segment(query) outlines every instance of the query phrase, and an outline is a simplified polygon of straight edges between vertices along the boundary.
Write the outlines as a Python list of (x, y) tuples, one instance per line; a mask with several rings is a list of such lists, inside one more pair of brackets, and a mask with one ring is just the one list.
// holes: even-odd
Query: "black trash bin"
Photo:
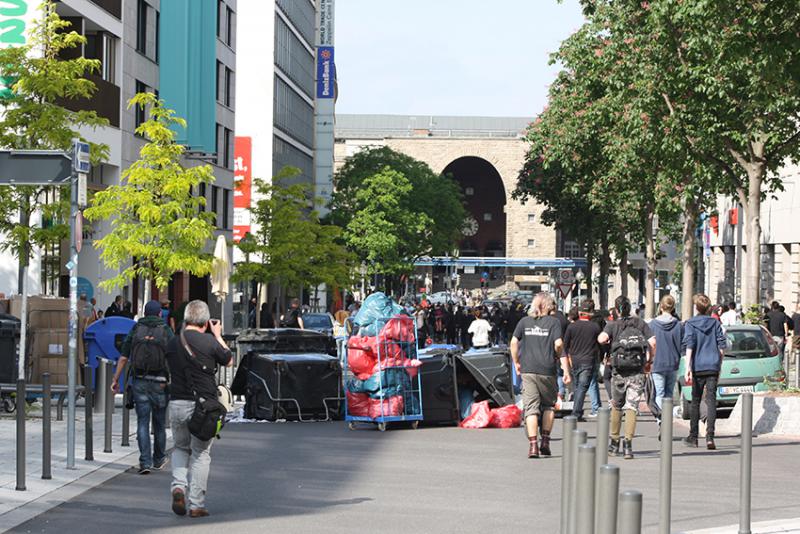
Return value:
[(0, 383), (16, 383), (18, 376), (18, 348), (20, 335), (21, 321), (16, 317), (6, 314), (0, 314)]
[(419, 369), (421, 380), (423, 415), (423, 425), (455, 425), (460, 421), (458, 397), (456, 387), (456, 356), (462, 351), (457, 347), (442, 347), (420, 350), (418, 356), (422, 363)]

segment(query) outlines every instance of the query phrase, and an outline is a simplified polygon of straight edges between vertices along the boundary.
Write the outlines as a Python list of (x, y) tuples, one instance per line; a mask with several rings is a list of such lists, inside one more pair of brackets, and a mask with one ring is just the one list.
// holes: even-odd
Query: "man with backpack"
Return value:
[[(112, 386), (114, 392), (119, 392), (119, 378), (129, 361), (130, 369), (126, 380), (132, 381), (132, 394), (137, 416), (137, 440), (140, 453), (140, 461), (139, 474), (148, 474), (153, 470), (161, 470), (167, 462), (166, 451), (166, 433), (165, 426), (167, 405), (169, 401), (167, 387), (169, 380), (169, 373), (166, 360), (167, 343), (173, 338), (173, 333), (161, 317), (161, 304), (153, 299), (144, 306), (144, 316), (134, 326), (124, 341), (121, 350)], [(150, 423), (151, 417), (153, 422), (153, 433), (154, 437), (152, 450), (150, 439)]]
[(620, 435), (623, 412), (625, 416), (625, 426), (623, 448), (625, 459), (633, 459), (632, 440), (635, 434), (636, 420), (639, 404), (643, 397), (645, 389), (645, 368), (656, 349), (656, 339), (648, 325), (640, 317), (631, 317), (631, 302), (626, 296), (619, 296), (615, 301), (615, 307), (618, 313), (618, 319), (607, 324), (604, 330), (598, 337), (598, 342), (602, 345), (610, 343), (611, 347), (607, 362), (612, 367), (611, 382), (611, 420), (609, 452), (618, 456), (620, 452)]
[(304, 329), (304, 326), (302, 316), (302, 312), (300, 308), (300, 300), (297, 298), (293, 298), (290, 305), (290, 308), (287, 312), (281, 319), (281, 327), (286, 328), (295, 328)]

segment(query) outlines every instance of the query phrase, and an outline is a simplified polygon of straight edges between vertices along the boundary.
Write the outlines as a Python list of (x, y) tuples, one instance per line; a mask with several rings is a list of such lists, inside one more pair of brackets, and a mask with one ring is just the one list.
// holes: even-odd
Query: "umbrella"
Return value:
[(212, 265), (211, 280), (212, 292), (217, 298), (221, 302), (225, 300), (229, 292), (230, 263), (229, 258), (227, 244), (225, 237), (221, 235), (217, 238)]

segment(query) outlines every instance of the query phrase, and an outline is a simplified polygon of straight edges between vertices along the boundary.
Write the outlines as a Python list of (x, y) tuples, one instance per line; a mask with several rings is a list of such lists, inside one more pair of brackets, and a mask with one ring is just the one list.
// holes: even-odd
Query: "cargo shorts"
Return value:
[(640, 402), (644, 399), (646, 379), (644, 373), (639, 373), (628, 375), (621, 375), (615, 371), (612, 371), (611, 384), (611, 403), (614, 408), (620, 410), (634, 410), (638, 413)]
[(553, 409), (557, 400), (558, 390), (557, 380), (556, 376), (544, 375), (532, 373), (522, 373), (522, 396), (525, 417), (536, 416), (540, 415), (542, 412)]

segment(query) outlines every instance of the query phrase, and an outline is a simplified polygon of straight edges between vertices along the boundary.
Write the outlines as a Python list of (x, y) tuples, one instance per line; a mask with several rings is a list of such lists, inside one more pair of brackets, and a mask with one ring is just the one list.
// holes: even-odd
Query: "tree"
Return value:
[(165, 289), (174, 273), (185, 272), (200, 276), (210, 274), (213, 257), (205, 251), (214, 231), (212, 220), (215, 214), (204, 212), (205, 198), (193, 195), (200, 184), (209, 184), (215, 180), (210, 165), (184, 168), (179, 161), (187, 148), (175, 142), (175, 127), (186, 128), (186, 122), (164, 106), (164, 102), (151, 93), (139, 93), (130, 100), (129, 105), (149, 109), (149, 119), (136, 128), (136, 133), (148, 140), (140, 151), (140, 158), (124, 171), (119, 185), (113, 185), (95, 194), (85, 215), (90, 221), (110, 220), (111, 231), (94, 243), (95, 248), (102, 250), (100, 257), (106, 267), (120, 270), (117, 275), (100, 283), (100, 287), (107, 290), (124, 286), (137, 277), (145, 280), (145, 300), (149, 295), (150, 284), (154, 283), (159, 289)]
[[(372, 147), (361, 151), (348, 158), (334, 177), (335, 189), (331, 203), (331, 221), (345, 229), (371, 199), (357, 193), (366, 187), (365, 183), (369, 179), (390, 170), (403, 176), (411, 188), (398, 197), (397, 213), (403, 212), (425, 220), (427, 225), (425, 232), (413, 235), (413, 241), (400, 243), (411, 263), (405, 262), (405, 269), (413, 264), (413, 260), (424, 255), (441, 255), (452, 250), (454, 245), (462, 238), (461, 230), (467, 214), (463, 204), (461, 190), (457, 183), (449, 177), (437, 174), (425, 163), (385, 147)], [(367, 253), (358, 255), (362, 261), (366, 260)], [(361, 224), (367, 223), (362, 217)]]
[(356, 192), (354, 199), (359, 208), (345, 228), (344, 237), (347, 244), (366, 265), (368, 274), (378, 274), (397, 275), (413, 272), (414, 261), (421, 253), (420, 244), (430, 240), (430, 227), (435, 223), (426, 213), (415, 212), (408, 209), (414, 186), (403, 174), (387, 166), (380, 172), (365, 178)]
[(311, 187), (307, 184), (287, 184), (301, 172), (298, 168), (286, 167), (270, 183), (256, 179), (254, 184), (258, 199), (251, 208), (254, 230), (238, 243), (238, 247), (249, 260), (237, 265), (233, 280), (238, 281), (253, 281), (263, 285), (278, 282), (281, 286), (299, 289), (326, 284), (331, 287), (347, 286), (352, 279), (351, 275), (354, 259), (342, 244), (342, 230), (336, 226), (321, 223), (316, 207), (320, 201), (311, 197)]
[[(63, 52), (82, 46), (86, 41), (85, 37), (73, 31), (67, 31), (71, 24), (59, 17), (52, 2), (48, 0), (42, 4), (43, 17), (32, 22), (29, 43), (18, 47), (0, 48), (0, 62), (3, 79), (12, 84), (12, 90), (3, 92), (0, 102), (0, 146), (12, 149), (34, 149), (69, 150), (73, 138), (80, 138), (79, 129), (105, 126), (109, 121), (88, 110), (73, 111), (64, 107), (67, 102), (90, 98), (96, 90), (96, 85), (84, 77), (100, 69), (100, 61), (83, 58), (61, 59)], [(57, 248), (69, 235), (68, 217), (69, 195), (59, 188), (40, 186), (0, 187), (0, 232), (5, 236), (0, 248), (11, 251), (19, 260), (19, 291), (22, 291), (23, 268), (28, 265), (32, 247)], [(108, 146), (90, 143), (91, 157), (94, 164), (107, 157)], [(43, 222), (41, 227), (31, 227), (31, 215), (41, 212)]]

